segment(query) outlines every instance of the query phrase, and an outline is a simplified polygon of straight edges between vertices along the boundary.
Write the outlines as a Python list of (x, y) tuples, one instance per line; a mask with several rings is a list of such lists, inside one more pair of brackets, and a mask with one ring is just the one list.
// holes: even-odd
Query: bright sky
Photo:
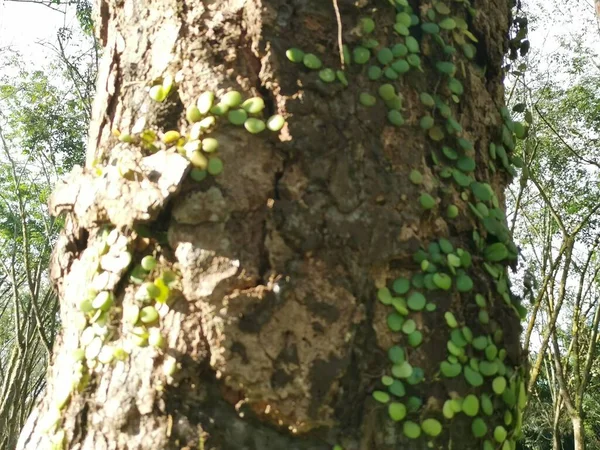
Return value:
[(76, 19), (73, 13), (73, 8), (61, 7), (68, 10), (67, 15), (44, 6), (31, 3), (21, 3), (13, 1), (0, 0), (0, 54), (3, 48), (9, 47), (19, 52), (27, 62), (34, 64), (36, 68), (47, 64), (53, 57), (51, 51), (39, 44), (45, 41), (52, 43), (56, 42), (56, 34), (59, 29), (64, 26), (70, 27), (76, 24)]

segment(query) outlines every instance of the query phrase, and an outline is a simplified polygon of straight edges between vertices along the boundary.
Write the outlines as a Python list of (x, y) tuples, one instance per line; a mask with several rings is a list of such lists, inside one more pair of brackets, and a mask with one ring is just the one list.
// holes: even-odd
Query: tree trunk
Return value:
[[(18, 448), (147, 449), (328, 449), (335, 445), (355, 449), (495, 448), (506, 439), (503, 449), (514, 449), (525, 399), (517, 301), (507, 293), (506, 265), (516, 254), (505, 225), (503, 191), (512, 168), (500, 145), (512, 148), (512, 122), (504, 123), (498, 109), (504, 104), (501, 67), (510, 17), (508, 1), (438, 4), (435, 23), (447, 18), (440, 32), (434, 24), (409, 28), (421, 48), (404, 63), (386, 69), (384, 78), (372, 82), (360, 60), (366, 49), (360, 44), (382, 48), (404, 42), (404, 9), (382, 0), (227, 0), (101, 0), (98, 30), (105, 49), (85, 170), (76, 171), (53, 193), (51, 213), (67, 212), (67, 227), (54, 252), (52, 274), (61, 298), (63, 330), (49, 374), (49, 390), (25, 426)], [(217, 116), (217, 126), (204, 132), (219, 140), (218, 160), (166, 132), (195, 133), (185, 114), (203, 91), (215, 91), (218, 99), (233, 89), (265, 100), (264, 118), (277, 113), (288, 119), (280, 132), (249, 133)], [(333, 71), (310, 70), (319, 60), (305, 55), (305, 65), (289, 61), (285, 51), (294, 46), (315, 54)], [(339, 39), (350, 47), (354, 61), (340, 75)], [(421, 21), (431, 22), (431, 3), (414, 1), (412, 6)], [(154, 255), (159, 264), (148, 273), (138, 267), (146, 255)], [(369, 21), (356, 26), (361, 17), (372, 17), (378, 25), (368, 41)], [(390, 51), (383, 51), (368, 64), (389, 64)], [(458, 51), (453, 55), (434, 38), (437, 33)], [(238, 102), (232, 93), (213, 111)], [(380, 85), (390, 82), (402, 98), (385, 91)], [(244, 125), (254, 132), (262, 123), (252, 119)], [(402, 58), (407, 48), (395, 47), (395, 58)], [(175, 78), (176, 86), (169, 90), (168, 74)], [(495, 142), (498, 154), (487, 150)]]
[(585, 437), (583, 420), (581, 415), (572, 415), (571, 420), (573, 429), (574, 443), (574, 450), (585, 450), (586, 447), (585, 442)]
[(553, 450), (561, 450), (562, 446), (562, 437), (560, 429), (560, 419), (562, 411), (562, 398), (558, 392), (555, 397), (556, 398), (554, 412), (553, 423), (552, 442), (552, 446)]

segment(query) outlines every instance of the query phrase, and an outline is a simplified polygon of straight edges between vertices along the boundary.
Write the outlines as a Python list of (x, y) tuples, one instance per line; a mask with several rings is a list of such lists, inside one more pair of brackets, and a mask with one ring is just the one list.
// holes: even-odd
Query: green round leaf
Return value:
[(407, 306), (414, 311), (421, 311), (425, 306), (426, 302), (426, 298), (421, 293), (417, 292), (414, 292), (408, 297), (407, 302)]
[(387, 84), (383, 84), (378, 88), (378, 92), (380, 96), (383, 100), (390, 100), (396, 96), (396, 92), (395, 88), (392, 84), (386, 83)]
[(474, 161), (473, 158), (468, 157), (464, 156), (466, 157), (462, 157), (457, 160), (456, 165), (460, 170), (467, 173), (469, 172), (473, 172), (474, 171), (476, 166)]
[(412, 333), (416, 330), (416, 323), (413, 319), (409, 319), (404, 322), (402, 329), (403, 333), (407, 334), (408, 335)]
[(154, 306), (148, 306), (141, 308), (139, 318), (142, 323), (147, 324), (153, 323), (157, 321), (159, 317), (158, 312)]
[(383, 73), (380, 67), (373, 65), (368, 68), (367, 73), (368, 78), (373, 81), (380, 79)]
[(403, 432), (406, 437), (410, 439), (416, 439), (420, 436), (421, 432), (421, 429), (419, 425), (411, 421), (405, 421), (403, 424)]
[(507, 385), (506, 379), (502, 376), (498, 376), (493, 380), (492, 384), (492, 388), (494, 392), (498, 395), (500, 395), (504, 393)]
[(387, 403), (391, 400), (389, 394), (383, 391), (374, 391), (372, 394), (373, 398), (377, 401), (381, 403)]
[(417, 330), (413, 332), (408, 336), (408, 340), (409, 344), (413, 347), (417, 347), (421, 344), (423, 340), (423, 336), (421, 332)]
[(244, 126), (249, 133), (253, 134), (257, 134), (263, 131), (266, 127), (266, 125), (264, 121), (256, 118), (249, 118), (245, 121)]
[(326, 68), (319, 71), (319, 77), (323, 82), (330, 83), (336, 80), (336, 74), (334, 70), (330, 68)]
[(437, 61), (436, 66), (437, 70), (443, 73), (452, 77), (454, 76), (456, 71), (456, 67), (453, 63), (445, 61)]
[(402, 420), (406, 417), (406, 408), (404, 404), (395, 402), (393, 402), (388, 405), (388, 413), (391, 419), (394, 421), (398, 422)]
[(272, 131), (276, 132), (282, 129), (285, 123), (285, 121), (284, 117), (278, 114), (277, 114), (270, 117), (269, 118), (266, 123), (268, 129)]
[(404, 317), (396, 313), (393, 313), (387, 316), (387, 323), (389, 327), (392, 331), (400, 331), (404, 322)]
[(430, 22), (426, 23), (421, 23), (421, 28), (425, 33), (430, 34), (435, 34), (439, 33), (440, 29), (440, 28), (437, 24)]
[(402, 382), (394, 379), (392, 383), (388, 386), (388, 391), (392, 394), (398, 397), (402, 397), (405, 396), (406, 392), (405, 393), (405, 388)]
[(228, 118), (229, 122), (235, 125), (243, 125), (246, 121), (248, 117), (246, 110), (242, 109), (233, 109), (235, 110), (230, 110), (228, 113)]
[(151, 255), (146, 255), (141, 261), (141, 266), (144, 270), (148, 271), (152, 271), (155, 267), (157, 263), (157, 261), (155, 257)]
[(486, 424), (484, 420), (483, 419), (478, 417), (479, 418), (474, 419), (474, 420), (471, 427), (474, 437), (479, 438), (480, 438), (486, 435), (488, 429)]
[(451, 13), (451, 11), (449, 7), (444, 3), (440, 1), (437, 2), (433, 4), (436, 11), (440, 14), (447, 15)]
[(199, 121), (202, 119), (202, 115), (200, 112), (199, 108), (195, 105), (191, 105), (187, 107), (186, 112), (186, 118), (190, 123), (194, 123)]
[(384, 47), (377, 53), (377, 58), (379, 62), (383, 65), (387, 65), (388, 64), (392, 61), (394, 57), (391, 49)]
[(424, 370), (418, 367), (414, 367), (412, 372), (410, 376), (405, 381), (411, 385), (415, 385), (421, 383), (424, 379)]
[(502, 242), (497, 242), (485, 248), (484, 253), (484, 257), (489, 261), (495, 262), (499, 262), (509, 257), (509, 253), (507, 247)]
[[(291, 48), (286, 51), (286, 55), (288, 59), (292, 62), (296, 63), (300, 63), (303, 62), (304, 55), (305, 55), (303, 51), (301, 49), (297, 48)], [(208, 112), (209, 108), (205, 111)]]
[(161, 102), (165, 100), (168, 94), (168, 92), (160, 85), (155, 85), (150, 88), (149, 95), (151, 99), (157, 102)]
[(435, 285), (439, 288), (444, 290), (448, 290), (450, 289), (452, 284), (452, 280), (450, 276), (448, 274), (442, 273), (437, 273), (433, 275), (433, 281)]
[(338, 69), (337, 71), (336, 69), (336, 76), (342, 85), (347, 87), (349, 84), (346, 75), (344, 71)]
[(445, 30), (452, 30), (456, 27), (456, 23), (453, 18), (447, 17), (440, 21), (439, 23), (439, 27)]
[(472, 342), (473, 347), (477, 349), (478, 350), (483, 350), (487, 347), (488, 343), (488, 340), (486, 336), (479, 336), (475, 338), (474, 338)]
[(435, 200), (432, 196), (427, 193), (422, 193), (420, 197), (419, 198), (420, 203), (423, 208), (424, 209), (428, 210), (433, 208), (436, 204)]
[(479, 399), (474, 394), (468, 394), (464, 399), (462, 405), (462, 411), (467, 415), (471, 417), (475, 417), (479, 411)]
[(476, 302), (477, 305), (481, 308), (487, 307), (486, 306), (486, 301), (484, 296), (480, 294), (476, 294), (475, 298)]
[(420, 68), (421, 64), (421, 62), (420, 57), (416, 54), (409, 54), (406, 59), (409, 65), (412, 66), (416, 68)]
[(408, 54), (408, 50), (407, 46), (401, 43), (397, 43), (399, 44), (395, 44), (392, 48), (392, 53), (395, 58), (398, 58), (406, 56)]
[(487, 361), (492, 361), (496, 359), (496, 356), (498, 356), (498, 348), (493, 344), (489, 344), (485, 349), (485, 357), (489, 360)]
[(375, 105), (376, 103), (376, 97), (375, 97), (370, 94), (364, 92), (359, 94), (359, 101), (363, 106), (370, 107)]
[(402, 109), (402, 100), (400, 96), (396, 95), (394, 95), (391, 99), (387, 100), (385, 100), (386, 107), (387, 107), (392, 110), (398, 110), (398, 111)]
[(396, 126), (400, 126), (404, 124), (404, 119), (401, 114), (400, 111), (394, 109), (389, 111), (387, 116), (390, 123)]
[(492, 415), (494, 410), (492, 401), (489, 395), (483, 393), (480, 398), (480, 401), (481, 409), (486, 415), (490, 416)]
[(398, 74), (403, 74), (409, 71), (410, 70), (410, 66), (408, 62), (406, 60), (402, 59), (398, 59), (391, 64), (391, 68)]
[(469, 43), (464, 43), (461, 47), (465, 56), (469, 59), (473, 59), (475, 55), (476, 51), (476, 49), (473, 45)]
[(453, 329), (450, 335), (453, 343), (460, 347), (465, 347), (468, 343), (463, 334), (462, 330), (457, 328)]
[(205, 138), (203, 139), (202, 140), (202, 151), (206, 152), (207, 153), (211, 153), (216, 152), (219, 147), (219, 141), (218, 141), (214, 138)]
[(407, 36), (405, 39), (405, 44), (410, 52), (413, 53), (418, 53), (420, 52), (420, 48), (419, 43), (413, 36)]
[(440, 370), (443, 375), (448, 378), (452, 378), (457, 376), (461, 373), (462, 369), (462, 365), (458, 363), (450, 363), (447, 361), (442, 361), (440, 364)]
[(412, 20), (410, 15), (405, 12), (401, 12), (396, 15), (396, 20), (395, 18), (396, 23), (400, 23), (406, 27), (410, 27), (411, 25)]
[(322, 67), (322, 63), (319, 57), (313, 54), (309, 53), (304, 55), (303, 60), (303, 64), (308, 68), (313, 70), (317, 70), (321, 68)]
[(385, 386), (389, 386), (393, 384), (394, 380), (392, 377), (388, 376), (382, 376), (381, 381)]
[(258, 114), (263, 111), (265, 107), (265, 103), (262, 97), (253, 97), (246, 100), (242, 103), (242, 107), (247, 113), (252, 114)]
[(444, 403), (442, 412), (443, 412), (444, 417), (449, 420), (453, 418), (455, 414), (451, 406), (451, 400), (446, 400)]
[(478, 312), (478, 317), (479, 321), (483, 324), (488, 324), (490, 319), (489, 320), (489, 315), (487, 311), (488, 310), (482, 309)]
[(497, 426), (494, 430), (494, 438), (498, 443), (502, 443), (506, 440), (507, 436), (507, 432), (505, 428), (502, 426)]
[(441, 127), (436, 125), (437, 126), (434, 126), (428, 130), (428, 134), (429, 138), (436, 142), (437, 142), (441, 141), (444, 137), (444, 133)]
[(455, 78), (451, 78), (448, 83), (448, 86), (451, 92), (457, 95), (461, 95), (464, 93), (464, 89), (462, 84), (459, 80)]
[(423, 181), (423, 177), (421, 173), (418, 170), (414, 169), (410, 171), (409, 177), (410, 181), (414, 184), (421, 184)]
[(408, 36), (410, 33), (409, 28), (406, 26), (400, 23), (395, 23), (393, 27), (394, 29), (399, 35), (404, 36)]
[(398, 294), (402, 295), (408, 292), (410, 288), (410, 282), (408, 279), (402, 278), (397, 278), (393, 283), (392, 287), (394, 291)]
[(394, 346), (389, 349), (388, 350), (388, 357), (392, 363), (397, 364), (401, 363), (405, 361), (405, 356), (404, 351), (401, 347), (397, 346)]
[(458, 325), (458, 323), (453, 313), (449, 311), (445, 312), (444, 316), (447, 323), (450, 328), (456, 328)]
[(422, 104), (428, 107), (432, 107), (436, 104), (433, 98), (430, 94), (423, 92), (422, 92), (419, 97)]
[[(198, 97), (197, 104), (200, 113), (203, 115), (207, 114), (211, 109), (213, 105), (214, 99), (215, 97), (213, 92), (209, 91), (205, 91)], [(301, 62), (304, 54), (301, 50), (297, 49), (291, 49), (287, 51), (289, 52), (292, 50), (297, 50), (301, 53), (300, 60), (295, 62)]]
[(420, 120), (420, 127), (424, 130), (429, 130), (434, 124), (434, 118), (429, 115), (425, 115), (427, 116), (423, 116)]
[(395, 80), (398, 79), (399, 76), (397, 72), (391, 67), (388, 67), (384, 69), (383, 73), (386, 78), (391, 80)]
[(407, 378), (411, 376), (413, 372), (413, 368), (407, 361), (401, 362), (403, 363), (393, 365), (392, 368), (392, 373), (394, 377), (399, 378)]
[(458, 292), (468, 292), (472, 290), (473, 286), (473, 281), (468, 275), (464, 274), (463, 275), (459, 275), (456, 280), (456, 284)]
[(478, 387), (482, 385), (484, 381), (483, 376), (479, 373), (475, 371), (470, 367), (469, 366), (465, 366), (464, 371), (464, 376), (467, 381), (470, 385), (474, 387)]
[(390, 290), (386, 287), (379, 289), (377, 295), (378, 299), (385, 305), (390, 305), (392, 302), (392, 296)]
[(495, 375), (498, 371), (498, 364), (494, 361), (481, 361), (479, 364), (479, 370), (482, 375), (487, 377)]
[(217, 157), (212, 157), (208, 159), (207, 172), (211, 175), (215, 176), (220, 174), (223, 170), (223, 163), (221, 159)]
[(358, 47), (354, 48), (353, 53), (353, 59), (355, 63), (360, 64), (365, 64), (370, 58), (370, 52), (367, 48), (358, 46), (360, 47)]
[(438, 436), (442, 432), (442, 427), (441, 423), (437, 420), (432, 418), (428, 418), (423, 421), (421, 425), (423, 432), (428, 435), (434, 437)]
[(446, 216), (451, 219), (455, 218), (459, 215), (458, 214), (459, 211), (457, 206), (452, 204), (447, 207)]
[(360, 23), (362, 30), (363, 34), (369, 34), (373, 32), (375, 28), (375, 23), (372, 18), (368, 17), (365, 17), (360, 19)]
[(492, 193), (491, 189), (489, 185), (477, 182), (473, 182), (470, 186), (471, 190), (477, 199), (483, 202), (489, 201), (492, 197)]
[[(226, 93), (221, 97), (221, 102), (231, 108), (234, 108), (238, 106), (242, 103), (242, 96), (240, 92), (234, 90)], [(306, 56), (305, 54), (305, 58), (306, 60)]]

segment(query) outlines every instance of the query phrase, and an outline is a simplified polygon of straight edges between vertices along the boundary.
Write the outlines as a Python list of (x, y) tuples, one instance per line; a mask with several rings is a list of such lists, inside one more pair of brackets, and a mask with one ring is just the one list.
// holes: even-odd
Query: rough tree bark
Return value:
[[(509, 179), (510, 161), (499, 145), (511, 146), (514, 124), (500, 114), (503, 103), (502, 65), (511, 13), (507, 0), (464, 2), (411, 1), (415, 17), (395, 15), (407, 7), (382, 0), (100, 0), (98, 30), (104, 50), (86, 168), (73, 172), (52, 196), (51, 213), (66, 213), (68, 225), (54, 253), (52, 276), (60, 294), (64, 327), (49, 374), (49, 389), (22, 433), (18, 448), (147, 449), (328, 449), (337, 444), (345, 449), (514, 448), (524, 399), (519, 317), (506, 288), (506, 267), (515, 250), (503, 228), (503, 189)], [(217, 139), (224, 172), (197, 182), (187, 176), (191, 164), (173, 147), (151, 139), (153, 129), (161, 139), (168, 130), (190, 133), (185, 111), (204, 91), (214, 91), (218, 98), (231, 89), (265, 99), (265, 116), (278, 113), (288, 120), (280, 132), (247, 133), (244, 128), (222, 123), (210, 134)], [(405, 42), (404, 19), (444, 23), (443, 27), (412, 25), (409, 30), (421, 47), (409, 60), (412, 69), (391, 82), (399, 94), (370, 108), (359, 103), (360, 92), (376, 94), (384, 79), (370, 81), (365, 66), (345, 59), (345, 75), (329, 83), (340, 67), (339, 40), (353, 49), (362, 44), (377, 49)], [(162, 346), (145, 345), (145, 329), (133, 312), (150, 302), (139, 295), (140, 261), (152, 253), (159, 263), (146, 277), (170, 296), (167, 304), (158, 304), (159, 320), (149, 326), (151, 341)], [(293, 46), (315, 54), (334, 72), (320, 72), (290, 61), (285, 51)], [(172, 75), (177, 83), (164, 102), (154, 102), (147, 89)], [(469, 375), (442, 375), (439, 363), (445, 362)], [(373, 17), (377, 26), (369, 37), (369, 22), (357, 27), (360, 17)], [(421, 96), (422, 91), (436, 96), (437, 109)], [(395, 399), (391, 407), (384, 392), (388, 383)], [(437, 126), (419, 122), (429, 111)], [(418, 296), (405, 303), (414, 292), (425, 293), (427, 308)], [(89, 305), (90, 290), (105, 293)], [(406, 293), (403, 278), (412, 279), (413, 289)], [(405, 50), (397, 46), (394, 58), (403, 58)], [(445, 52), (436, 38), (438, 34), (447, 42)], [(473, 426), (477, 416), (487, 429)], [(471, 344), (481, 335), (484, 346)], [(452, 289), (440, 288), (452, 279)], [(488, 150), (495, 141), (498, 153)]]

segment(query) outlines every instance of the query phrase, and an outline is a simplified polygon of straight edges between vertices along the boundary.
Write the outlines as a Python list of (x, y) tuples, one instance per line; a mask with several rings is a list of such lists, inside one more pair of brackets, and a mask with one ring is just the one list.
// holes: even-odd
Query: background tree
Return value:
[[(509, 3), (425, 2), (386, 1), (285, 3), (278, 0), (210, 3), (190, 0), (183, 2), (100, 1), (98, 32), (104, 48), (85, 170), (77, 169), (57, 188), (49, 204), (54, 215), (66, 212), (66, 226), (53, 254), (51, 274), (60, 296), (63, 327), (49, 376), (50, 386), (23, 431), (18, 448), (76, 447), (111, 448), (320, 449), (342, 444), (346, 449), (426, 448), (431, 440), (438, 448), (515, 448), (525, 404), (524, 361), (519, 340), (521, 304), (510, 294), (506, 266), (518, 256), (503, 213), (503, 190), (513, 169), (514, 132), (524, 135), (523, 125), (513, 122), (503, 104), (503, 57), (510, 20)], [(521, 37), (511, 43), (522, 48)]]
[[(61, 32), (62, 40), (62, 61), (41, 70), (29, 71), (24, 68), (23, 58), (16, 52), (8, 51), (2, 54), (0, 89), (0, 244), (2, 251), (0, 262), (0, 448), (15, 448), (19, 433), (39, 394), (45, 388), (45, 376), (59, 322), (57, 297), (49, 281), (48, 270), (50, 251), (55, 242), (62, 221), (49, 218), (47, 212), (47, 201), (52, 188), (58, 177), (83, 162), (85, 137), (81, 132), (89, 124), (91, 110), (89, 97), (93, 83), (94, 64), (89, 51), (80, 53), (65, 40), (70, 31), (64, 28)], [(65, 77), (63, 70), (67, 60), (70, 64)], [(79, 41), (78, 46), (86, 45), (84, 41)]]
[[(597, 447), (597, 433), (594, 429), (595, 418), (588, 422), (586, 415), (597, 417), (597, 408), (592, 400), (596, 393), (588, 387), (595, 385), (596, 338), (599, 315), (597, 298), (598, 286), (597, 250), (598, 242), (598, 168), (597, 147), (598, 125), (598, 86), (597, 53), (592, 40), (598, 33), (593, 11), (581, 2), (573, 2), (567, 10), (561, 5), (543, 4), (540, 11), (532, 8), (533, 21), (542, 30), (559, 10), (564, 13), (561, 20), (568, 32), (549, 37), (555, 50), (541, 55), (541, 49), (535, 49), (526, 71), (515, 73), (513, 88), (515, 107), (531, 124), (528, 140), (519, 148), (527, 166), (518, 185), (511, 189), (512, 204), (517, 212), (511, 220), (525, 258), (522, 286), (524, 294), (533, 304), (525, 336), (525, 346), (532, 352), (533, 360), (529, 385), (551, 394), (553, 419), (549, 422), (554, 449), (561, 448), (561, 442), (568, 448)], [(541, 402), (537, 400), (528, 421), (536, 423)], [(528, 426), (531, 436), (543, 434)]]

